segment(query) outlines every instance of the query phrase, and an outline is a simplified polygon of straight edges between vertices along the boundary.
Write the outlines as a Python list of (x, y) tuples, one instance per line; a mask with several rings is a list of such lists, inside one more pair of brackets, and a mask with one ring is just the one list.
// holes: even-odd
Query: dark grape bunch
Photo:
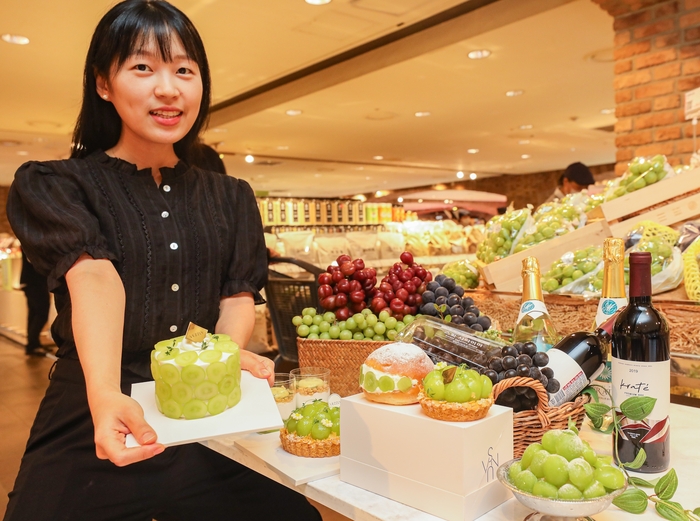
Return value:
[[(502, 347), (500, 355), (489, 357), (487, 369), (482, 370), (482, 374), (486, 375), (495, 384), (505, 379), (517, 377), (529, 377), (540, 382), (544, 386), (548, 393), (553, 394), (559, 391), (560, 385), (559, 381), (555, 379), (553, 370), (547, 366), (550, 357), (544, 352), (538, 352), (535, 344), (531, 342), (521, 343), (517, 342), (512, 345)], [(537, 408), (538, 399), (535, 391), (528, 387), (517, 387), (507, 389), (501, 393), (496, 401), (497, 404), (513, 408), (515, 412)]]
[[(441, 274), (436, 276), (434, 280), (427, 283), (426, 289), (421, 296), (423, 303), (420, 312), (429, 316), (450, 315), (452, 323), (467, 326), (473, 330), (480, 332), (489, 330), (491, 326), (491, 320), (487, 315), (482, 315), (471, 297), (464, 297), (465, 291), (461, 286), (457, 285), (454, 279)], [(442, 314), (438, 309), (443, 305), (447, 306)]]

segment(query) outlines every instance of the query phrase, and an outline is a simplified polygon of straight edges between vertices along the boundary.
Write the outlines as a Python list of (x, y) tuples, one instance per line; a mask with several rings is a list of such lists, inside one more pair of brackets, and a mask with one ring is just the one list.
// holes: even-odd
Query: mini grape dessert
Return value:
[(576, 431), (568, 429), (562, 430), (555, 429), (546, 432), (540, 443), (532, 443), (524, 452), (522, 458), (511, 463), (508, 469), (508, 480), (514, 487), (523, 492), (541, 497), (562, 500), (579, 500), (595, 499), (625, 488), (627, 484), (624, 473), (617, 467), (612, 465), (612, 458), (608, 456), (598, 456), (586, 441), (580, 439)]
[(380, 347), (371, 353), (361, 367), (359, 384), (363, 391), (365, 398), (371, 401), (393, 405), (404, 405), (417, 403), (422, 380), (434, 368), (434, 364), (422, 349), (413, 344), (397, 342)]
[(158, 342), (151, 354), (151, 372), (155, 382), (156, 403), (159, 411), (167, 417), (175, 419), (183, 418), (188, 420), (217, 415), (238, 404), (241, 398), (241, 375), (239, 346), (224, 334), (211, 334), (191, 323), (186, 337), (182, 336)]
[(280, 439), (284, 450), (294, 455), (302, 457), (317, 458), (336, 456), (340, 455), (340, 407), (330, 407), (326, 401), (317, 400), (295, 410), (289, 417), (280, 431)]
[(492, 391), (493, 385), (490, 379), (463, 364), (459, 366), (449, 366), (441, 361), (423, 380), (423, 390), (419, 397), (420, 404), (425, 413), (432, 418), (439, 420), (461, 422), (483, 419), (494, 402)]

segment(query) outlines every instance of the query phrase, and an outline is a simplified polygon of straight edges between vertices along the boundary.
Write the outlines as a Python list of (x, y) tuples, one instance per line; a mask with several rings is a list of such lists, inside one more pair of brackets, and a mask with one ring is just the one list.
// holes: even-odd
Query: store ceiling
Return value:
[[(472, 4), (459, 0), (334, 0), (328, 5), (312, 6), (301, 0), (173, 0), (195, 22), (205, 40), (212, 69), (215, 103), (220, 107), (230, 100), (243, 100), (212, 115), (213, 126), (204, 137), (224, 154), (229, 174), (249, 180), (256, 190), (287, 196), (339, 196), (453, 181), (458, 170), (479, 175), (518, 174), (557, 169), (579, 160), (592, 165), (614, 162), (614, 137), (609, 128), (615, 117), (600, 110), (613, 108), (612, 19), (590, 0), (472, 0)], [(4, 0), (0, 5), (0, 32), (26, 35), (32, 43), (22, 46), (0, 43), (0, 184), (10, 184), (14, 170), (25, 160), (65, 158), (80, 100), (83, 60), (93, 27), (113, 2), (100, 0)], [(278, 81), (295, 73), (396, 33), (443, 12), (464, 10), (479, 4), (489, 4), (465, 15), (340, 63), (295, 82)], [(467, 52), (488, 48), (492, 54), (484, 60), (469, 60)], [(522, 96), (506, 97), (508, 90), (524, 90)], [(252, 165), (243, 161), (246, 153), (256, 156)], [(289, 109), (302, 110), (300, 116), (285, 115)], [(430, 116), (417, 118), (415, 112), (430, 112)], [(274, 89), (270, 84), (276, 80), (283, 85)]]

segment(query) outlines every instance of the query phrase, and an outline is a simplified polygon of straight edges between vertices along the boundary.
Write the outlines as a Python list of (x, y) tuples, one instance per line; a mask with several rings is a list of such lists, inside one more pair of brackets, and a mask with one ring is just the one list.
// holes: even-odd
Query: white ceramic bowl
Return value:
[(597, 514), (607, 509), (615, 498), (624, 492), (627, 487), (627, 482), (624, 487), (604, 496), (592, 499), (574, 500), (558, 500), (540, 497), (520, 490), (511, 483), (508, 476), (508, 471), (511, 465), (519, 461), (519, 458), (504, 463), (498, 468), (497, 475), (499, 481), (511, 491), (518, 501), (527, 507), (538, 512), (552, 517), (547, 519), (572, 519), (583, 518)]

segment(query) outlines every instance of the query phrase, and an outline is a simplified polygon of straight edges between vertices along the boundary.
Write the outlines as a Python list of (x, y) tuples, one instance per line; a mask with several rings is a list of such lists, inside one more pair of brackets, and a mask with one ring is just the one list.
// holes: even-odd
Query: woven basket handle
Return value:
[(528, 387), (533, 389), (537, 394), (538, 400), (538, 404), (535, 411), (543, 429), (551, 425), (547, 413), (549, 398), (548, 394), (541, 382), (528, 377), (515, 377), (502, 380), (493, 387), (494, 402), (502, 392), (509, 388), (520, 387)]

